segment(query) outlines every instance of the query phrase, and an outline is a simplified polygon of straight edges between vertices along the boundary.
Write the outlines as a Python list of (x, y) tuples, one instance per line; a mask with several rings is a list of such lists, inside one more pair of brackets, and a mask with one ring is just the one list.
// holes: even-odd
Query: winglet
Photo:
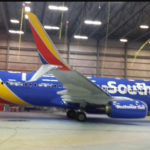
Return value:
[(71, 67), (67, 64), (64, 62), (55, 46), (48, 35), (38, 19), (34, 14), (30, 12), (24, 11), (28, 17), (29, 23), (31, 28), (35, 43), (41, 59), (42, 63), (47, 64), (60, 66), (58, 68), (59, 70), (63, 70), (70, 71), (71, 69)]

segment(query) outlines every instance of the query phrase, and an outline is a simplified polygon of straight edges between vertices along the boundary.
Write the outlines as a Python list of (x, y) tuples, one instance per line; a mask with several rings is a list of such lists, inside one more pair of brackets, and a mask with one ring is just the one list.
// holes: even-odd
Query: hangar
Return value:
[[(32, 33), (30, 28), (28, 15), (23, 12), (22, 8), (27, 12), (35, 14), (50, 37), (57, 48), (64, 61), (86, 77), (103, 77), (114, 78), (120, 80), (125, 78), (131, 81), (138, 80), (149, 81), (150, 50), (149, 39), (149, 7), (150, 2), (88, 2), (83, 2), (0, 2), (0, 70), (11, 72), (25, 72), (23, 73), (37, 71), (42, 65)], [(13, 107), (2, 104), (0, 108), (3, 112), (0, 113), (0, 120), (3, 125), (0, 128), (3, 135), (0, 139), (0, 146), (4, 149), (14, 148), (15, 149), (75, 149), (109, 149), (113, 147), (113, 149), (130, 149), (145, 148), (149, 147), (149, 142), (145, 141), (149, 138), (149, 117), (143, 120), (122, 120), (112, 119), (102, 116), (98, 116), (95, 120), (91, 114), (86, 123), (82, 124), (78, 122), (67, 120), (63, 113), (51, 115), (43, 113), (44, 108), (37, 113), (20, 112), (24, 111), (25, 107), (17, 106)], [(20, 111), (13, 115), (12, 111)], [(133, 136), (134, 140), (129, 138)]]

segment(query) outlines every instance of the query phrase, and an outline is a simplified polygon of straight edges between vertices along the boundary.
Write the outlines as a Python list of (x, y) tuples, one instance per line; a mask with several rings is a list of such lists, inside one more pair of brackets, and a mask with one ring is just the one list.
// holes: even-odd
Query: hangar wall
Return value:
[[(99, 76), (112, 77), (120, 78), (141, 79), (150, 79), (150, 45), (148, 44), (139, 54), (133, 66), (132, 67), (131, 63), (135, 54), (139, 48), (143, 44), (142, 42), (132, 43), (128, 43), (126, 44), (116, 40), (108, 40), (107, 49), (108, 50), (104, 51), (105, 47), (105, 41), (103, 40), (98, 41), (95, 39), (82, 40), (78, 40), (73, 38), (65, 43), (65, 39), (63, 36), (60, 41), (57, 36), (52, 35), (51, 37), (54, 43), (61, 54), (64, 60), (80, 72), (87, 76), (91, 76), (91, 74)], [(18, 61), (18, 53), (19, 35), (12, 35), (6, 36), (8, 35), (1, 30), (0, 39), (0, 70), (23, 71), (28, 72), (37, 70), (40, 67), (41, 63), (31, 34), (22, 35), (21, 49), (20, 54), (20, 58)], [(102, 62), (103, 64), (103, 73), (102, 70)]]

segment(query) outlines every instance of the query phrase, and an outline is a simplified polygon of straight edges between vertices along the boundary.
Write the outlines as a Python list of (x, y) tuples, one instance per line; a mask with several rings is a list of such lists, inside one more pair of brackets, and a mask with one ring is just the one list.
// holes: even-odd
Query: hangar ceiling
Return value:
[[(150, 29), (141, 29), (139, 26), (143, 24), (150, 25), (150, 2), (111, 2), (110, 9), (110, 21), (109, 25), (108, 38), (113, 38), (118, 39), (123, 38), (127, 38), (129, 42), (136, 41), (141, 40), (139, 41), (144, 41), (148, 39), (150, 34)], [(66, 21), (69, 21), (68, 27), (68, 31), (67, 33), (69, 37), (71, 37), (76, 34), (79, 34), (80, 28), (81, 30), (80, 34), (88, 36), (90, 38), (92, 37), (101, 39), (106, 37), (107, 18), (108, 6), (108, 2), (65, 2), (64, 5), (68, 7), (68, 11), (64, 12), (62, 34), (65, 34)], [(60, 26), (62, 11), (57, 11), (51, 10), (47, 7), (50, 5), (62, 6), (62, 2), (32, 2), (29, 4), (24, 4), (30, 7), (32, 12), (37, 15), (42, 24), (45, 25)], [(15, 29), (19, 30), (21, 24), (12, 24), (9, 19), (15, 19), (20, 20), (21, 14), (22, 2), (0, 2), (1, 7), (0, 8), (0, 30), (4, 30)], [(101, 26), (88, 25), (84, 23), (84, 20), (98, 20), (102, 22)], [(27, 19), (26, 20), (24, 16), (23, 32), (31, 32)], [(56, 30), (47, 30), (48, 33), (58, 35), (60, 31)]]

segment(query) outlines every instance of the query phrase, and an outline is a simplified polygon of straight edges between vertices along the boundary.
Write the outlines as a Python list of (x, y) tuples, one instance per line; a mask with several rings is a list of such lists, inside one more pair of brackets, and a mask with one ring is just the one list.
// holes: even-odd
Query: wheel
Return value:
[(77, 113), (73, 110), (68, 110), (67, 113), (67, 117), (73, 119), (75, 118), (76, 114)]
[(83, 112), (78, 112), (76, 116), (76, 119), (81, 122), (87, 121), (86, 120), (86, 114)]

